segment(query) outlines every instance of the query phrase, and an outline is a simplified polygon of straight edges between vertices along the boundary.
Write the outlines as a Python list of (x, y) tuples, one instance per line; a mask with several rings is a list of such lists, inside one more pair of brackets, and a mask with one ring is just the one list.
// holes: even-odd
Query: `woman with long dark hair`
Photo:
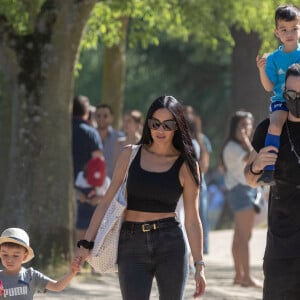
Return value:
[[(183, 196), (185, 212), (185, 226), (195, 265), (195, 276), (196, 288), (194, 296), (198, 297), (204, 293), (206, 283), (204, 273), (202, 227), (198, 212), (198, 200), (200, 181), (200, 171), (195, 156), (182, 105), (173, 96), (163, 96), (156, 99), (149, 108), (146, 118), (140, 142), (140, 147), (129, 168), (127, 183), (127, 208), (120, 235), (118, 254), (118, 270), (121, 292), (124, 300), (145, 300), (149, 299), (153, 280), (155, 276), (158, 287), (160, 300), (182, 300), (184, 296), (184, 289), (188, 274), (188, 263), (185, 243), (180, 223), (176, 219), (175, 209), (180, 196)], [(125, 148), (118, 159), (110, 187), (100, 204), (98, 205), (84, 239), (89, 242), (94, 241), (96, 234), (105, 212), (114, 195), (122, 182), (131, 152), (131, 146)], [(77, 252), (77, 257), (84, 259), (88, 256), (88, 250), (82, 247)]]
[(230, 123), (229, 134), (224, 146), (222, 153), (222, 158), (225, 175), (225, 183), (228, 190), (228, 195), (227, 197), (229, 205), (234, 215), (234, 235), (232, 245), (232, 252), (235, 270), (235, 275), (233, 283), (246, 287), (251, 286), (258, 286), (260, 285), (250, 274), (249, 243), (254, 222), (254, 217), (255, 213), (253, 204), (256, 197), (256, 190), (247, 185), (244, 174), (244, 170), (252, 148), (250, 139), (253, 131), (253, 117), (250, 112), (242, 111), (237, 111), (231, 118)]

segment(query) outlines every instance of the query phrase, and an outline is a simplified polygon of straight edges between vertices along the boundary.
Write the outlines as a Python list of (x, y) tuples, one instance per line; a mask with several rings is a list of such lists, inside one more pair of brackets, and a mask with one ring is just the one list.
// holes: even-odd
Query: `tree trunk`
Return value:
[[(10, 92), (12, 107), (10, 148), (8, 160), (9, 164), (5, 197), (1, 204), (0, 219), (1, 228), (17, 226), (25, 229), (29, 232), (31, 240), (37, 259), (36, 264), (46, 265), (55, 262), (57, 258), (68, 257), (73, 249), (73, 219), (74, 211), (71, 146), (71, 114), (74, 67), (78, 50), (84, 27), (96, 0), (77, 1), (69, 0), (59, 1), (49, 0), (44, 3), (39, 14), (36, 19), (36, 25), (32, 33), (25, 36), (19, 36), (6, 22), (2, 22), (1, 27), (2, 31), (0, 53), (5, 58), (0, 65), (7, 82), (6, 89), (13, 88)], [(7, 63), (16, 66), (15, 72), (6, 72)]]
[[(1, 91), (5, 91), (0, 98), (0, 135), (1, 139), (0, 146), (0, 164), (1, 168), (0, 177), (0, 188), (2, 195), (0, 201), (0, 205), (2, 205), (6, 191), (7, 179), (9, 164), (8, 160), (10, 147), (11, 137), (12, 110), (12, 100), (15, 89), (15, 82), (12, 81), (8, 82), (7, 81), (8, 76), (9, 78), (16, 77), (16, 70), (15, 65), (10, 65), (8, 61), (4, 59), (4, 56), (0, 55), (0, 65), (5, 66), (6, 73), (6, 77), (2, 77), (1, 84)], [(0, 52), (3, 53), (2, 49), (0, 49)]]
[(128, 18), (121, 18), (122, 26), (122, 37), (119, 44), (111, 47), (105, 47), (104, 52), (104, 67), (103, 72), (102, 95), (102, 102), (111, 105), (114, 113), (114, 125), (117, 129), (120, 127), (123, 108), (124, 96), (125, 75), (126, 59), (126, 36), (128, 24)]
[(233, 50), (232, 61), (232, 107), (231, 112), (242, 108), (251, 112), (252, 112), (255, 118), (256, 122), (259, 122), (268, 116), (270, 100), (269, 99), (271, 95), (264, 90), (260, 81), (258, 69), (256, 65), (256, 59), (261, 43), (257, 33), (252, 33), (248, 34), (241, 30), (238, 30), (233, 28), (231, 32), (235, 42), (235, 46)]

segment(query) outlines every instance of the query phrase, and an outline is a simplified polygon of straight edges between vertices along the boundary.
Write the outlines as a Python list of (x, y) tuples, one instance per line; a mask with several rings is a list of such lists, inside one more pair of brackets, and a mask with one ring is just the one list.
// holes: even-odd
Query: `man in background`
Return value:
[(86, 164), (91, 158), (98, 157), (103, 157), (102, 152), (102, 144), (101, 139), (96, 129), (91, 126), (88, 121), (90, 110), (90, 103), (89, 99), (85, 96), (78, 95), (74, 97), (73, 106), (73, 118), (72, 122), (73, 130), (73, 138), (72, 142), (74, 175), (74, 181), (78, 173), (78, 172), (83, 170)]
[(103, 154), (105, 159), (106, 165), (107, 174), (111, 179), (113, 174), (114, 164), (114, 158), (115, 146), (118, 138), (124, 136), (124, 134), (117, 130), (112, 127), (113, 118), (113, 114), (112, 109), (108, 104), (102, 104), (97, 106), (95, 116), (97, 122), (98, 128), (98, 132), (101, 138), (103, 145)]
[[(103, 150), (102, 142), (97, 130), (89, 123), (90, 109), (90, 100), (85, 96), (80, 95), (74, 97), (73, 101), (72, 140), (73, 164), (74, 185), (75, 185), (75, 181), (79, 173), (84, 170), (89, 161), (93, 158), (99, 158), (103, 159), (102, 148)], [(82, 239), (87, 226), (85, 223), (89, 223), (89, 220), (86, 221), (92, 208), (90, 203), (81, 201), (81, 196), (77, 191), (76, 196), (77, 203), (76, 224), (76, 240)]]

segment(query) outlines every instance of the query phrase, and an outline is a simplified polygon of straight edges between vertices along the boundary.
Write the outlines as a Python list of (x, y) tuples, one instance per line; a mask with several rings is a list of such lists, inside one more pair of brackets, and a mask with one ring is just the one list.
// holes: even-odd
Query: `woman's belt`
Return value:
[(180, 223), (174, 218), (176, 217), (171, 217), (169, 218), (165, 218), (157, 220), (144, 222), (138, 222), (124, 221), (122, 225), (122, 227), (130, 230), (137, 230), (143, 232), (148, 232), (162, 228), (170, 227), (171, 226), (177, 225)]

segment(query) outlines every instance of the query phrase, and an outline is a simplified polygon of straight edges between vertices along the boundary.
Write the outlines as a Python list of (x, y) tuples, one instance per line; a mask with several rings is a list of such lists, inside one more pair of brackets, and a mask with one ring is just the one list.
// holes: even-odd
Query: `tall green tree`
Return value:
[(73, 227), (73, 193), (71, 145), (71, 113), (74, 68), (80, 43), (86, 23), (97, 0), (25, 0), (21, 1), (2, 0), (0, 4), (0, 65), (3, 81), (3, 97), (1, 103), (1, 115), (0, 122), (1, 138), (0, 153), (1, 177), (0, 184), (2, 193), (0, 215), (0, 227), (20, 226), (28, 230), (40, 262), (46, 264), (63, 255), (68, 255), (73, 247), (72, 239)]
[(257, 33), (253, 32), (248, 34), (243, 30), (238, 30), (233, 27), (232, 32), (235, 42), (235, 47), (233, 48), (231, 70), (232, 75), (231, 78), (231, 106), (230, 113), (239, 109), (244, 109), (253, 113), (255, 117), (255, 121), (258, 122), (267, 117), (268, 117), (269, 107), (269, 101), (271, 94), (266, 92), (263, 88), (259, 78), (258, 70), (256, 64), (256, 57), (260, 50), (261, 42)]

